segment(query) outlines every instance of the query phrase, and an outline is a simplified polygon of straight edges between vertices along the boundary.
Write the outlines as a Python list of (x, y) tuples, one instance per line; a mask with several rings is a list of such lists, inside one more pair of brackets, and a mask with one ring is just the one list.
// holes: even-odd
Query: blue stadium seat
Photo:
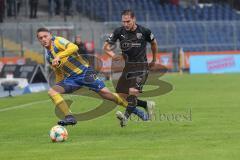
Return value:
[(78, 11), (92, 19), (103, 21), (119, 21), (121, 11), (125, 9), (133, 9), (135, 12), (138, 21), (172, 21), (174, 25), (173, 32), (175, 33), (171, 34), (171, 29), (164, 28), (158, 29), (158, 27), (152, 28), (153, 31), (160, 44), (165, 45), (186, 45), (190, 44), (194, 47), (187, 47), (186, 50), (193, 51), (203, 51), (207, 49), (203, 44), (207, 43), (211, 45), (208, 49), (213, 51), (222, 50), (228, 50), (237, 48), (240, 49), (240, 27), (237, 27), (237, 36), (235, 37), (239, 45), (234, 48), (234, 46), (230, 44), (226, 46), (220, 44), (228, 44), (229, 42), (233, 42), (233, 38), (234, 28), (232, 28), (228, 25), (219, 27), (217, 24), (209, 27), (206, 33), (205, 28), (201, 23), (194, 24), (180, 25), (176, 22), (181, 21), (217, 21), (240, 20), (240, 16), (230, 5), (226, 4), (218, 4), (206, 5), (203, 7), (198, 6), (194, 7), (184, 8), (183, 7), (169, 4), (161, 5), (158, 0), (123, 0), (119, 1), (113, 0), (109, 0), (106, 2), (111, 2), (110, 4), (105, 2), (107, 0), (91, 0), (91, 3), (80, 3), (84, 0), (79, 0), (77, 4)]

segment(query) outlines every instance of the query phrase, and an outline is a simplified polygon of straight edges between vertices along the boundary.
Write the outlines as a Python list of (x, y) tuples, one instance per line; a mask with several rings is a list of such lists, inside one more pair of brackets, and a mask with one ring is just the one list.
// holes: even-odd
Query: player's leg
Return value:
[(105, 86), (104, 82), (98, 78), (96, 74), (93, 69), (89, 68), (88, 69), (84, 75), (84, 80), (80, 79), (79, 82), (88, 87), (92, 90), (98, 93), (101, 97), (105, 99), (110, 100), (120, 105), (127, 107), (128, 110), (132, 110), (132, 114), (133, 113), (137, 115), (144, 120), (146, 119), (145, 115), (141, 114), (143, 113), (139, 111), (140, 110), (136, 108), (136, 106), (132, 108), (130, 107), (129, 107), (128, 103), (125, 99), (121, 97), (117, 94), (115, 93), (111, 93)]
[(138, 90), (134, 88), (130, 88), (129, 90), (129, 94), (127, 98), (128, 104), (128, 105), (126, 109), (124, 115), (122, 112), (118, 111), (116, 113), (117, 118), (121, 121), (120, 122), (121, 127), (123, 127), (127, 125), (127, 122), (129, 118), (132, 113), (136, 115), (144, 121), (147, 121), (148, 119), (148, 115), (144, 113), (145, 112), (140, 109), (136, 107), (137, 103), (137, 96), (139, 95), (139, 91)]
[(137, 101), (137, 106), (141, 107), (145, 109), (147, 109), (147, 101), (141, 100), (138, 98)]
[(133, 95), (134, 94), (139, 91), (135, 90), (137, 89), (131, 88), (131, 91), (134, 90), (134, 93), (131, 92), (131, 96), (128, 96), (127, 98), (127, 102), (124, 98), (120, 97), (117, 93), (112, 93), (108, 88), (104, 87), (105, 88), (100, 89), (97, 93), (103, 98), (114, 102), (125, 107), (126, 107), (126, 111), (124, 115), (119, 111), (117, 111), (116, 116), (117, 114), (117, 118), (120, 120), (120, 124), (122, 127), (126, 126), (129, 116), (133, 113), (139, 117), (143, 120), (145, 121), (148, 120), (148, 115), (144, 113), (145, 112), (141, 110), (137, 108), (136, 109), (136, 104), (137, 103), (133, 102), (137, 100), (137, 96)]
[(125, 114), (126, 118), (129, 118), (132, 113), (136, 114), (138, 116), (143, 120), (145, 121), (148, 120), (148, 115), (144, 113), (145, 112), (141, 110), (137, 108), (136, 109), (137, 103), (137, 98), (139, 94), (139, 90), (135, 88), (129, 88), (129, 96), (127, 97), (128, 105), (129, 103), (128, 108), (127, 106), (124, 116)]
[(68, 125), (75, 125), (77, 122), (73, 115), (72, 114), (69, 108), (70, 108), (70, 104), (65, 101), (61, 94), (66, 93), (70, 93), (74, 91), (75, 90), (80, 88), (80, 86), (79, 86), (73, 81), (71, 77), (68, 78), (60, 82), (51, 88), (48, 93), (53, 102), (60, 110), (63, 114), (64, 114), (65, 118), (59, 121), (58, 120), (58, 124), (63, 126)]
[(70, 111), (68, 106), (66, 102), (63, 98), (61, 94), (63, 94), (65, 92), (64, 88), (58, 85), (57, 85), (53, 86), (53, 87), (49, 89), (48, 94), (52, 100), (55, 106), (59, 108), (60, 110), (65, 116), (70, 115)]
[[(136, 114), (140, 118), (145, 120), (142, 113), (145, 113), (140, 110), (141, 109), (136, 108), (137, 104), (137, 97), (139, 94), (139, 90), (136, 89), (132, 87), (131, 89), (130, 86), (136, 86), (131, 84), (136, 82), (135, 81), (134, 79), (126, 79), (126, 75), (127, 74), (123, 73), (119, 80), (117, 84), (116, 90), (118, 94), (122, 97), (127, 100), (128, 104), (128, 105), (127, 109), (126, 107), (125, 118), (123, 118), (121, 112), (119, 111), (116, 112), (117, 118), (121, 120), (121, 119), (125, 120), (128, 119), (131, 114), (132, 113)], [(122, 121), (121, 123), (123, 123)]]
[[(136, 106), (139, 107), (141, 107), (145, 109), (149, 114), (149, 115), (153, 115), (153, 111), (155, 107), (155, 103), (156, 102), (147, 100), (145, 101), (146, 100), (141, 100), (138, 98), (137, 97), (137, 102)], [(128, 95), (129, 94), (121, 93), (117, 93), (119, 96), (125, 99), (127, 99)]]
[[(149, 115), (149, 118), (152, 119), (152, 115), (154, 114), (155, 102), (153, 101), (148, 101), (150, 100), (144, 101), (146, 100), (141, 100), (138, 98), (137, 97), (137, 102), (136, 106), (139, 107), (141, 107), (146, 110)], [(119, 96), (125, 99), (128, 99), (126, 98), (130, 95), (123, 93), (117, 93)], [(120, 114), (118, 111), (116, 114)]]
[(115, 102), (115, 103), (124, 107), (127, 107), (128, 106), (128, 102), (117, 93), (112, 93), (107, 87), (103, 87), (105, 88), (100, 89), (98, 93), (102, 98)]
[(121, 105), (125, 107), (127, 106), (127, 101), (120, 96), (116, 93), (112, 93), (105, 85), (103, 81), (99, 79), (96, 73), (92, 68), (88, 68), (86, 72), (81, 76), (84, 78), (79, 79), (79, 82), (77, 83), (80, 83), (85, 86), (99, 94), (102, 98), (115, 102), (117, 104)]
[[(129, 94), (129, 90), (131, 82), (132, 81), (126, 78), (127, 76), (126, 69), (122, 74), (117, 83), (116, 90), (116, 91), (118, 94), (120, 96), (125, 99), (127, 99), (127, 98)], [(136, 106), (138, 107), (141, 107), (145, 109), (147, 112), (152, 113), (153, 113), (153, 109), (155, 105), (156, 104), (152, 101), (148, 101), (140, 100), (138, 97), (137, 102)], [(147, 78), (148, 74), (146, 73), (144, 74), (144, 78), (141, 82), (141, 85), (142, 87), (145, 82)]]
[(129, 94), (123, 93), (121, 93), (117, 92), (119, 96), (120, 96), (125, 99), (127, 99), (128, 95)]
[[(155, 102), (153, 101), (145, 100), (147, 101), (143, 100), (140, 100), (142, 99), (137, 98), (137, 102), (136, 106), (139, 107), (141, 107), (147, 111), (147, 112), (151, 110), (152, 111), (155, 106)], [(119, 96), (125, 99), (127, 99), (128, 95), (129, 94), (121, 93), (117, 93)]]
[[(153, 113), (154, 114), (155, 103), (156, 102), (147, 100), (145, 101), (146, 100), (142, 100), (138, 98), (137, 97), (137, 102), (136, 106), (139, 107), (141, 107), (147, 111), (150, 117), (152, 117)], [(125, 93), (121, 93), (117, 92), (117, 94), (121, 97), (125, 99), (127, 99), (127, 98), (129, 95)]]
[[(140, 100), (138, 97), (137, 102), (137, 106), (139, 106), (143, 108), (147, 111), (149, 118), (149, 119), (153, 119), (154, 112), (155, 106), (155, 102), (153, 101), (148, 101)], [(149, 73), (147, 68), (145, 68), (144, 70), (143, 68), (142, 75), (136, 77), (136, 83), (135, 88), (137, 88), (141, 94), (142, 92), (142, 90), (145, 83), (148, 77), (148, 73)]]
[[(144, 112), (136, 107), (137, 106), (136, 99), (137, 95), (138, 97), (139, 91), (134, 89), (135, 85), (136, 85), (136, 81), (134, 77), (133, 78), (129, 78), (128, 75), (128, 69), (124, 69), (124, 70), (121, 76), (118, 81), (116, 88), (116, 92), (127, 100), (129, 105), (128, 106), (126, 109), (126, 112), (123, 114), (122, 112), (118, 111), (116, 113), (117, 118), (120, 120), (120, 124), (122, 127), (126, 125), (128, 119), (131, 114), (132, 113), (136, 114), (138, 117), (145, 120), (144, 116), (145, 116)], [(130, 92), (130, 88), (132, 88), (131, 90)]]

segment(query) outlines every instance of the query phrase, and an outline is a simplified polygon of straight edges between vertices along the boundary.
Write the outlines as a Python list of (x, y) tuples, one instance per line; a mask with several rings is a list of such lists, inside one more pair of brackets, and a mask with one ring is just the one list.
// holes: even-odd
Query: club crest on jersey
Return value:
[(138, 33), (136, 34), (137, 38), (137, 39), (141, 39), (142, 37), (142, 33)]
[(59, 42), (61, 45), (65, 45), (69, 43), (69, 41), (65, 39), (59, 39)]
[(121, 35), (121, 37), (125, 39), (125, 35)]

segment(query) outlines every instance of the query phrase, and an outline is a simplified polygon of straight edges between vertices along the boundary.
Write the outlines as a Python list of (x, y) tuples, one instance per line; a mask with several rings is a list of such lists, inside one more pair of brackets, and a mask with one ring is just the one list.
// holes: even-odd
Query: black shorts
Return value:
[(133, 64), (129, 64), (125, 65), (124, 69), (123, 70), (122, 74), (119, 79), (117, 84), (116, 91), (118, 93), (123, 93), (128, 94), (129, 92), (129, 88), (133, 88), (137, 89), (141, 92), (144, 85), (147, 79), (149, 71), (148, 70), (148, 65), (147, 63), (141, 64), (143, 63), (135, 63)]

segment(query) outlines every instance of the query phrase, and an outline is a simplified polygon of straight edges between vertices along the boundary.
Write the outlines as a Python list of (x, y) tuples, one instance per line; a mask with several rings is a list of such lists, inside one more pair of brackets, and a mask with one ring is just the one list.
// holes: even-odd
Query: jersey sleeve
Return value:
[(154, 34), (152, 33), (150, 29), (146, 29), (145, 32), (145, 40), (148, 42), (152, 42), (155, 38)]
[(113, 33), (110, 34), (106, 41), (107, 42), (110, 44), (112, 44), (116, 43), (116, 42), (119, 38), (119, 33), (120, 33), (119, 29), (115, 29)]
[(63, 58), (69, 56), (78, 51), (78, 46), (71, 42), (61, 37), (58, 37), (54, 43), (55, 43), (55, 45), (59, 51), (58, 50), (57, 56), (58, 54), (59, 58)]
[(57, 37), (56, 42), (55, 40), (55, 45), (58, 49), (63, 50), (65, 50), (70, 42), (71, 41), (69, 41), (66, 39), (62, 37)]

